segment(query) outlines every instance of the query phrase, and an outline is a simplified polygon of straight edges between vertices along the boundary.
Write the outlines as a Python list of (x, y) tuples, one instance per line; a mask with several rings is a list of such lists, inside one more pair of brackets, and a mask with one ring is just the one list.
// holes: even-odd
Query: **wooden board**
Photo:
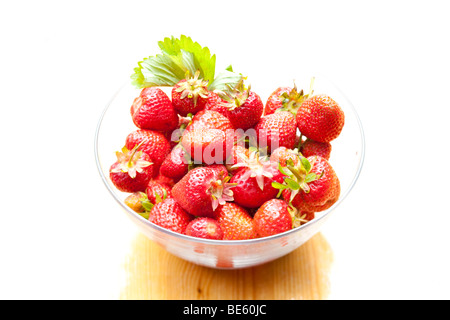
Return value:
[(124, 262), (127, 281), (120, 293), (120, 299), (153, 299), (164, 300), (168, 299), (185, 300), (232, 299), (230, 300), (277, 299), (281, 300), (292, 299), (317, 300), (326, 299), (329, 293), (329, 273), (333, 258), (332, 250), (323, 235), (318, 233), (306, 243), (292, 253), (277, 260), (260, 266), (238, 270), (217, 270), (196, 265), (174, 256), (164, 250), (141, 234), (136, 235), (130, 251)]

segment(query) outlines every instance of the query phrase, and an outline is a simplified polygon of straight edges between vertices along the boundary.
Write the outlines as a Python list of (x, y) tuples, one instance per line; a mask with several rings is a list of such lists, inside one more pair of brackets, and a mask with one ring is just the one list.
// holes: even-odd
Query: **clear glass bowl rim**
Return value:
[(106, 176), (103, 173), (102, 167), (100, 163), (98, 151), (98, 139), (104, 117), (110, 106), (116, 97), (128, 83), (124, 83), (114, 94), (107, 103), (102, 112), (95, 131), (94, 144), (94, 155), (98, 171), (106, 187), (112, 196), (127, 213), (135, 218), (142, 220), (143, 223), (150, 228), (166, 234), (166, 235), (196, 243), (210, 245), (226, 246), (229, 245), (249, 245), (258, 243), (267, 242), (280, 238), (292, 235), (294, 233), (299, 232), (305, 227), (315, 223), (329, 215), (333, 210), (337, 208), (348, 195), (353, 188), (360, 175), (364, 163), (365, 153), (365, 137), (363, 127), (359, 116), (354, 106), (343, 92), (332, 82), (328, 79), (326, 79), (343, 97), (352, 111), (356, 119), (361, 136), (361, 155), (357, 170), (347, 190), (342, 194), (337, 202), (322, 215), (298, 227), (282, 233), (266, 237), (246, 240), (216, 240), (199, 238), (177, 233), (159, 226), (147, 220), (131, 209), (120, 199), (116, 195)]

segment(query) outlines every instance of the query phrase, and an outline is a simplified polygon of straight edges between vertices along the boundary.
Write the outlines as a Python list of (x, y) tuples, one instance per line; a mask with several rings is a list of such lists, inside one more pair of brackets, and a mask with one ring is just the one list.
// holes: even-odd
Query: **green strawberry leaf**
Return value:
[(301, 163), (303, 167), (306, 171), (308, 174), (311, 169), (311, 165), (307, 158), (305, 157), (300, 157)]
[(311, 173), (307, 174), (307, 175), (305, 179), (305, 183), (309, 183), (313, 181), (317, 180), (317, 175), (314, 173)]
[(241, 74), (238, 74), (231, 71), (225, 70), (221, 72), (220, 72), (214, 80), (207, 88), (211, 91), (217, 90), (224, 93), (228, 93), (232, 91), (235, 86), (239, 83), (243, 77)]
[(195, 66), (195, 70), (191, 71), (192, 76), (196, 70), (200, 70), (200, 75), (204, 80), (212, 82), (214, 78), (215, 70), (216, 56), (211, 54), (209, 48), (203, 47), (199, 44), (191, 39), (191, 38), (184, 35), (181, 35), (179, 39), (172, 36), (171, 38), (166, 37), (163, 41), (157, 42), (162, 52), (170, 56), (179, 56), (183, 51), (188, 52), (192, 54), (192, 60), (188, 60), (189, 63)]
[(160, 193), (154, 192), (155, 200), (156, 200), (156, 204), (162, 202), (163, 200), (159, 194)]
[(149, 57), (138, 63), (139, 67), (135, 68), (135, 73), (131, 77), (133, 85), (139, 88), (142, 88), (154, 86), (172, 86), (185, 77), (187, 69), (182, 69), (171, 57), (164, 55), (157, 55), (154, 57)]
[(152, 209), (154, 205), (154, 204), (151, 203), (147, 198), (147, 197), (140, 199), (142, 206), (146, 211), (146, 212), (150, 212)]
[(144, 211), (146, 212), (138, 213), (138, 214), (147, 220), (149, 219), (149, 217), (150, 211)]
[(275, 181), (273, 181), (271, 185), (272, 185), (272, 187), (276, 189), (283, 190), (288, 188), (289, 187), (285, 185), (277, 182)]
[(280, 172), (281, 173), (284, 175), (288, 176), (292, 176), (292, 173), (288, 168), (281, 166), (280, 162), (278, 165), (278, 169)]
[(233, 72), (231, 65), (215, 77), (216, 56), (211, 54), (209, 48), (202, 46), (185, 35), (181, 35), (180, 38), (167, 37), (158, 43), (162, 53), (144, 59), (138, 63), (138, 67), (134, 68), (134, 72), (131, 76), (132, 84), (138, 88), (142, 88), (154, 86), (173, 86), (181, 80), (186, 78), (187, 73), (193, 76), (197, 70), (200, 72), (200, 78), (209, 82), (209, 91), (218, 90), (228, 92), (236, 86), (238, 82), (242, 79), (242, 75)]
[(288, 187), (292, 190), (296, 190), (300, 189), (300, 187), (299, 183), (294, 180), (290, 178), (286, 178), (285, 181)]

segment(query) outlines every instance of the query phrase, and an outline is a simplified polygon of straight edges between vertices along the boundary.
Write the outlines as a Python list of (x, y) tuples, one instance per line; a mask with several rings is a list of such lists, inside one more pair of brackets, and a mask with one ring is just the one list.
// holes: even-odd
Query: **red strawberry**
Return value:
[(231, 151), (234, 141), (234, 130), (227, 130), (226, 132), (216, 129), (200, 129), (185, 131), (182, 137), (181, 144), (196, 164), (204, 163), (209, 165), (212, 164), (224, 164), (227, 156)]
[(249, 89), (251, 87), (245, 88), (242, 80), (235, 88), (235, 90), (227, 95), (222, 95), (222, 99), (226, 101), (223, 105), (215, 110), (223, 110), (224, 105), (226, 108), (224, 115), (230, 120), (234, 128), (246, 130), (255, 126), (258, 122), (262, 115), (264, 107), (260, 97), (254, 92)]
[(171, 193), (171, 189), (172, 189), (169, 185), (159, 182), (152, 180), (148, 183), (146, 190), (147, 197), (150, 202), (154, 204), (158, 202), (167, 198), (171, 198), (172, 197)]
[(127, 147), (122, 148), (122, 152), (116, 152), (117, 160), (110, 168), (110, 179), (117, 189), (123, 192), (131, 192), (144, 191), (153, 174), (154, 167), (149, 156), (145, 153), (141, 151), (137, 151), (139, 145), (137, 145), (130, 151)]
[(272, 186), (272, 182), (283, 183), (283, 175), (278, 169), (276, 163), (260, 158), (259, 153), (255, 152), (251, 152), (249, 158), (243, 163), (238, 164), (233, 167), (237, 168), (241, 167), (244, 168), (235, 173), (231, 179), (230, 182), (237, 185), (233, 188), (234, 201), (237, 203), (248, 208), (255, 208), (260, 206), (265, 202), (275, 197), (279, 191)]
[(191, 160), (189, 155), (185, 152), (182, 146), (179, 144), (177, 144), (166, 157), (160, 168), (160, 173), (167, 177), (172, 178), (177, 181), (183, 177), (188, 171)]
[(240, 206), (234, 203), (226, 203), (226, 204), (219, 206), (215, 212), (215, 216), (220, 226), (224, 233), (223, 240), (243, 240), (256, 238), (257, 236), (253, 220), (246, 210)]
[(209, 93), (208, 90), (208, 82), (198, 78), (201, 72), (197, 71), (192, 79), (188, 76), (184, 79), (180, 81), (173, 87), (172, 92), (172, 103), (174, 108), (180, 115), (185, 116), (189, 114), (189, 113), (194, 114), (204, 109), (207, 102)]
[(304, 157), (302, 160), (302, 167), (286, 167), (294, 174), (289, 177), (297, 183), (290, 182), (290, 187), (283, 190), (282, 195), (285, 200), (291, 202), (293, 206), (301, 212), (319, 212), (330, 208), (338, 199), (340, 195), (340, 182), (334, 170), (327, 160), (319, 156), (314, 156), (307, 158), (307, 164)]
[(288, 160), (291, 160), (294, 165), (299, 165), (300, 163), (299, 153), (298, 153), (297, 149), (292, 150), (285, 147), (280, 147), (275, 150), (274, 150), (270, 156), (270, 161), (280, 163), (281, 166), (286, 166)]
[(304, 157), (308, 157), (317, 155), (329, 160), (331, 153), (332, 147), (330, 143), (328, 142), (320, 142), (309, 139), (307, 139), (301, 144), (300, 151)]
[(255, 128), (260, 147), (268, 146), (268, 152), (270, 152), (278, 147), (284, 146), (289, 149), (293, 149), (295, 144), (297, 127), (296, 118), (291, 112), (285, 111), (280, 111), (269, 115), (263, 116), (258, 123)]
[(263, 237), (269, 236), (281, 233), (292, 229), (293, 225), (292, 217), (287, 203), (285, 201), (278, 199), (273, 199), (264, 203), (258, 210), (255, 214), (253, 220), (254, 218), (255, 228), (258, 236)]
[(274, 91), (272, 93), (267, 100), (264, 109), (264, 115), (272, 114), (273, 113), (278, 109), (282, 108), (283, 104), (283, 100), (284, 100), (282, 96), (283, 93), (288, 93), (293, 89), (290, 87), (279, 87)]
[(193, 217), (186, 212), (173, 198), (168, 198), (160, 202), (155, 204), (150, 212), (148, 220), (153, 223), (174, 232), (180, 233), (184, 233), (187, 226), (193, 218)]
[(234, 131), (231, 122), (224, 116), (217, 112), (208, 110), (204, 110), (196, 114), (184, 132), (181, 139), (181, 143), (184, 149), (196, 163), (201, 163), (214, 164), (223, 163), (230, 151), (234, 142)]
[(305, 95), (302, 89), (299, 93), (295, 84), (293, 88), (289, 87), (280, 87), (275, 90), (269, 97), (266, 103), (264, 110), (264, 115), (274, 114), (278, 109), (285, 111), (289, 111), (295, 115), (299, 107), (304, 100), (308, 98), (312, 93), (312, 86), (313, 82), (312, 80), (311, 85), (310, 93)]
[(301, 133), (308, 138), (320, 142), (329, 142), (337, 138), (340, 134), (344, 125), (345, 119), (344, 113), (337, 103), (330, 97), (322, 94), (313, 96), (304, 101), (298, 110), (296, 118), (298, 127)]
[(205, 167), (198, 167), (191, 170), (179, 181), (172, 187), (172, 195), (176, 200), (186, 211), (195, 216), (200, 216), (213, 217), (213, 213), (219, 204), (225, 204), (226, 201), (233, 201), (233, 196), (232, 185), (228, 183), (229, 179), (227, 169), (222, 165), (214, 165)]
[(162, 133), (156, 131), (148, 130), (143, 130), (139, 129), (129, 134), (126, 138), (125, 146), (129, 149), (133, 148), (137, 145), (141, 144), (141, 146), (137, 149), (149, 155), (154, 165), (154, 169), (153, 171), (155, 176), (159, 173), (159, 169), (162, 163), (167, 155), (170, 151), (170, 144), (167, 140)]
[(161, 131), (169, 131), (175, 129), (178, 124), (178, 116), (175, 111), (169, 98), (161, 89), (153, 87), (149, 87), (143, 89), (138, 97), (134, 101), (130, 110), (134, 124), (141, 129), (147, 129)]
[(210, 110), (218, 112), (223, 115), (226, 116), (227, 107), (226, 106), (226, 101), (221, 98), (217, 93), (211, 92), (210, 93), (207, 102), (205, 106), (205, 110)]
[(172, 187), (175, 185), (176, 181), (173, 179), (165, 176), (160, 172), (157, 176), (152, 179), (154, 181)]
[(184, 233), (189, 236), (197, 237), (206, 239), (221, 240), (223, 239), (223, 232), (217, 220), (211, 218), (205, 217), (200, 217), (191, 221), (186, 228)]
[(197, 113), (193, 118), (190, 124), (186, 127), (186, 131), (191, 131), (198, 129), (217, 129), (225, 132), (226, 130), (230, 129), (234, 129), (232, 124), (231, 124), (230, 120), (220, 113), (216, 111), (208, 110), (204, 110)]

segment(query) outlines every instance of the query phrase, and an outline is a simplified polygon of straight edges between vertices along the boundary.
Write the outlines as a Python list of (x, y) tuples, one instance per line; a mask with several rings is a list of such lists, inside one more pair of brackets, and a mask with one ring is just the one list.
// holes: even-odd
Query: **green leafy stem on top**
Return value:
[(186, 78), (187, 73), (194, 75), (199, 72), (199, 77), (208, 83), (208, 90), (211, 91), (217, 90), (227, 92), (236, 86), (243, 77), (242, 75), (234, 72), (231, 65), (216, 75), (215, 73), (216, 59), (216, 54), (211, 55), (210, 51), (208, 47), (203, 47), (189, 37), (181, 34), (180, 38), (170, 37), (166, 37), (163, 41), (159, 41), (158, 45), (161, 50), (161, 54), (157, 54), (144, 59), (138, 63), (138, 67), (134, 68), (134, 72), (131, 76), (132, 84), (138, 88), (142, 88), (156, 86), (173, 86), (181, 80)]

